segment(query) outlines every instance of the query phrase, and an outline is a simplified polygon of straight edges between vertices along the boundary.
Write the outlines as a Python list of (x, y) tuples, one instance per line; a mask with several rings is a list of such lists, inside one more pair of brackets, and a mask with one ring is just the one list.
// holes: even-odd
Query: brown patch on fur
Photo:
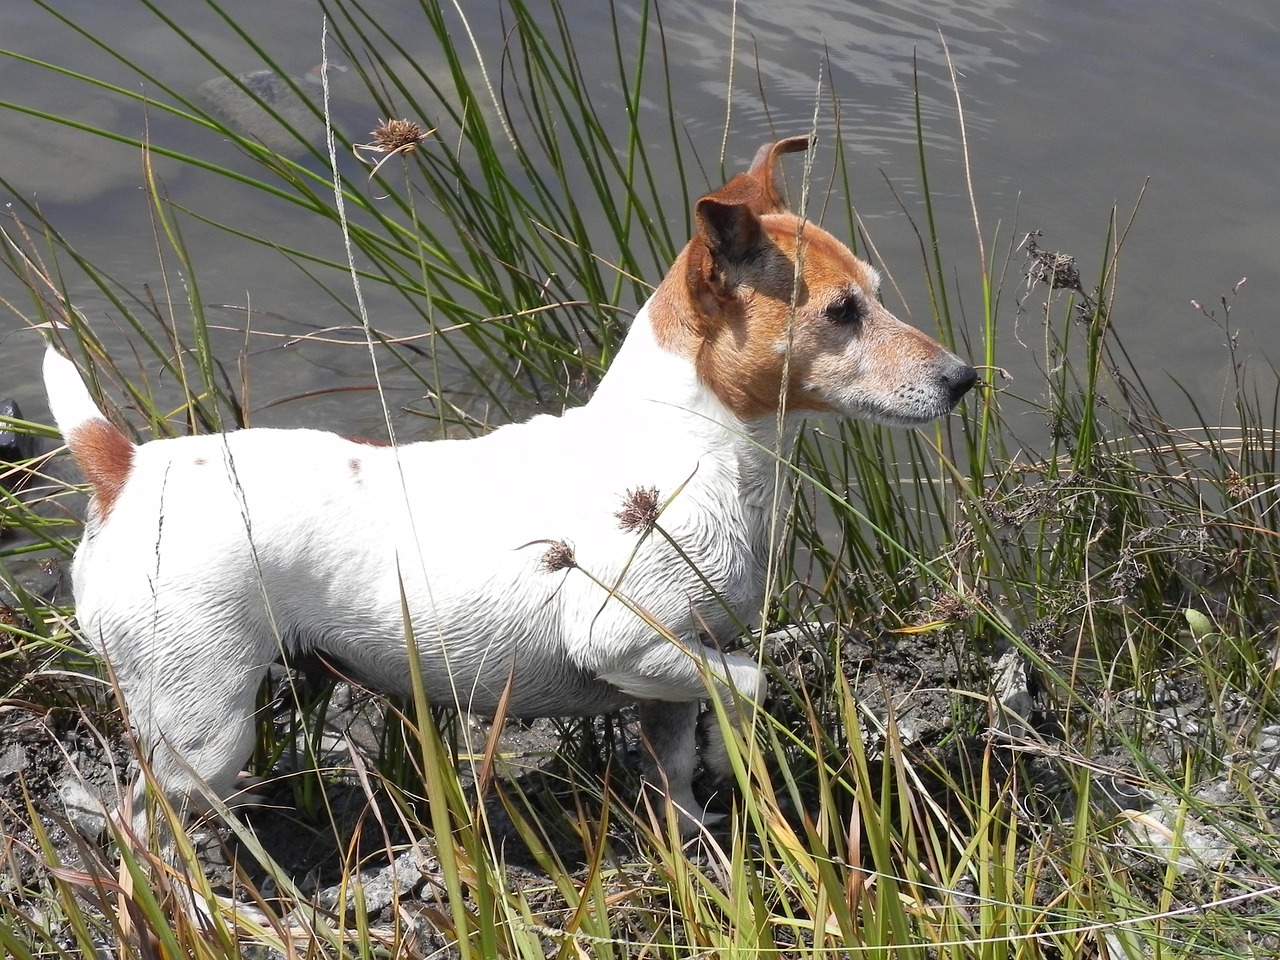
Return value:
[(99, 523), (108, 517), (130, 474), (135, 451), (134, 444), (117, 428), (106, 419), (93, 419), (83, 423), (72, 431), (65, 439), (75, 461), (93, 488), (93, 499)]
[(760, 215), (787, 212), (789, 208), (781, 193), (775, 171), (775, 165), (779, 157), (787, 153), (807, 151), (815, 139), (807, 135), (789, 138), (773, 143), (763, 145), (758, 151), (747, 173), (754, 177), (761, 183), (763, 190), (762, 196), (753, 206), (754, 212)]
[(206, 465), (207, 461), (204, 457), (197, 457), (192, 461), (194, 466), (202, 466)]
[(625, 531), (647, 533), (656, 526), (661, 508), (661, 498), (656, 487), (628, 489), (623, 499), (623, 507), (614, 514), (619, 521), (620, 528)]
[(935, 340), (899, 321), (877, 301), (877, 273), (831, 234), (786, 212), (774, 169), (779, 156), (808, 148), (809, 139), (800, 137), (764, 146), (750, 169), (695, 204), (696, 233), (653, 295), (649, 315), (657, 345), (692, 361), (700, 379), (732, 413), (746, 422), (776, 414), (780, 407), (793, 411), (850, 411), (881, 400), (890, 408), (922, 381), (935, 383), (939, 364), (951, 356)]
[[(855, 288), (872, 301), (875, 293), (875, 275), (834, 237), (810, 223), (803, 231), (803, 272), (796, 290), (796, 257), (801, 250), (800, 221), (789, 213), (762, 217), (759, 244), (741, 263), (723, 265), (721, 282), (689, 275), (683, 288), (665, 282), (657, 291), (651, 314), (658, 344), (692, 359), (701, 379), (727, 408), (746, 421), (777, 412), (781, 402), (793, 410), (825, 411), (831, 407), (805, 387), (818, 353), (841, 351), (855, 331), (838, 328), (820, 314), (836, 296)], [(681, 258), (695, 256), (699, 241), (695, 238)], [(784, 366), (788, 385), (783, 391)]]

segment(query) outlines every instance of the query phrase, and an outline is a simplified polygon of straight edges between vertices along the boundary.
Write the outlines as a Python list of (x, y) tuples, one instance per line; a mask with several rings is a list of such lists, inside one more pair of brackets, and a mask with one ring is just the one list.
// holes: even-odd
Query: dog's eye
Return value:
[(840, 298), (831, 304), (826, 311), (827, 319), (840, 326), (859, 324), (863, 318), (863, 305), (860, 297), (856, 295), (849, 295)]

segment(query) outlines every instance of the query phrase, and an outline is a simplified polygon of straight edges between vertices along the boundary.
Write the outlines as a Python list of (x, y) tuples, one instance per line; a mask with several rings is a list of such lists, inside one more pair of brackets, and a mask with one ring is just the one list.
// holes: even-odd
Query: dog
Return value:
[(267, 670), (282, 654), (317, 652), (348, 667), (359, 680), (386, 692), (411, 695), (408, 637), (415, 643), (427, 698), (471, 712), (523, 717), (602, 714), (636, 704), (649, 765), (644, 778), (674, 806), (684, 830), (696, 830), (705, 813), (693, 795), (699, 705), (710, 693), (759, 705), (767, 680), (752, 656), (720, 650), (714, 639), (737, 635), (762, 607), (771, 517), (777, 509), (778, 459), (806, 415), (836, 414), (896, 425), (920, 425), (948, 414), (978, 379), (974, 369), (925, 334), (899, 321), (878, 301), (878, 273), (825, 230), (788, 212), (776, 175), (780, 156), (810, 148), (811, 137), (795, 137), (761, 147), (749, 169), (695, 203), (696, 233), (635, 318), (618, 354), (587, 404), (558, 416), (541, 415), (473, 439), (378, 445), (312, 429), (252, 429), (134, 444), (98, 410), (74, 365), (50, 346), (43, 369), (53, 417), (92, 491), (85, 531), (72, 567), (80, 629), (111, 666), (160, 790), (190, 811), (231, 795), (254, 742), (256, 697)]

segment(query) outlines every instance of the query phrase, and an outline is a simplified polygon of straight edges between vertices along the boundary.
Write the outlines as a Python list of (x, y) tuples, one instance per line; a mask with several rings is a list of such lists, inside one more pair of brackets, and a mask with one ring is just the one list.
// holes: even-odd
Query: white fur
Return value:
[[(657, 763), (650, 775), (692, 825), (701, 815), (691, 792), (697, 710), (713, 676), (722, 696), (760, 702), (766, 682), (752, 657), (704, 645), (701, 636), (728, 639), (756, 619), (764, 594), (771, 510), (775, 507), (776, 450), (785, 454), (798, 417), (769, 414), (744, 423), (699, 376), (692, 358), (658, 342), (657, 296), (639, 312), (624, 345), (590, 403), (558, 417), (540, 416), (472, 440), (375, 447), (314, 430), (255, 430), (117, 446), (71, 363), (49, 350), (44, 371), (56, 422), (83, 465), (127, 463), (127, 470), (99, 471), (99, 499), (74, 562), (75, 591), (81, 628), (114, 668), (159, 783), (169, 796), (198, 804), (205, 788), (226, 797), (251, 749), (256, 692), (269, 665), (284, 652), (321, 651), (376, 688), (410, 693), (403, 607), (407, 603), (429, 700), (492, 714), (511, 677), (510, 716), (599, 714), (639, 701), (642, 733)], [(944, 414), (973, 381), (974, 370), (877, 306), (861, 327), (835, 327), (820, 314), (833, 292), (811, 289), (804, 339), (816, 393), (832, 395), (834, 410), (913, 424)], [(651, 489), (665, 505), (655, 531), (625, 529), (618, 517), (631, 491)], [(839, 247), (828, 275), (867, 269)], [(785, 300), (744, 295), (747, 310), (785, 310)], [(554, 569), (549, 559), (568, 548), (574, 564)]]
[[(88, 530), (73, 566), (80, 628), (113, 666), (160, 783), (173, 795), (200, 795), (188, 766), (221, 795), (229, 792), (251, 748), (256, 690), (281, 648), (324, 651), (378, 689), (410, 693), (400, 591), (407, 598), (429, 698), (481, 713), (493, 712), (516, 662), (509, 714), (516, 716), (585, 715), (611, 711), (640, 699), (694, 705), (706, 694), (706, 665), (751, 701), (763, 697), (766, 681), (751, 658), (702, 646), (699, 630), (729, 638), (754, 619), (763, 594), (764, 539), (774, 483), (773, 436), (748, 434), (697, 380), (690, 364), (657, 348), (644, 309), (592, 403), (559, 417), (541, 416), (476, 439), (375, 447), (319, 431), (260, 429), (147, 443), (136, 448), (127, 484), (103, 525)], [(100, 417), (71, 363), (50, 350), (44, 364), (55, 417), (67, 437), (85, 420)], [(697, 817), (689, 787), (694, 712), (672, 706), (664, 710), (687, 735), (665, 766), (673, 800)], [(658, 521), (666, 536), (624, 530), (616, 516), (629, 490), (653, 487), (667, 504)], [(568, 544), (579, 569), (548, 570), (543, 562), (552, 541)], [(652, 620), (681, 642), (662, 636)]]

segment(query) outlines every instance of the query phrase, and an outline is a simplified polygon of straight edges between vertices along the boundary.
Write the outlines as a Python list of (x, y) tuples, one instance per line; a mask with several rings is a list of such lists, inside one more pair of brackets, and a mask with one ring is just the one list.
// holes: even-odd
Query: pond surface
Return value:
[[(1174, 377), (1206, 408), (1215, 411), (1229, 370), (1223, 334), (1190, 304), (1213, 304), (1247, 276), (1232, 311), (1244, 356), (1277, 358), (1275, 304), (1280, 296), (1280, 125), (1274, 99), (1280, 84), (1280, 6), (1270, 0), (1223, 0), (1168, 4), (1010, 0), (852, 2), (841, 0), (743, 0), (660, 5), (679, 124), (702, 158), (741, 169), (765, 139), (808, 130), (817, 100), (820, 147), (831, 164), (836, 98), (855, 206), (898, 288), (885, 287), (890, 308), (928, 330), (933, 326), (916, 235), (893, 192), (921, 219), (913, 113), (913, 69), (918, 71), (940, 234), (971, 324), (980, 313), (974, 234), (945, 44), (960, 79), (972, 173), (984, 239), (999, 261), (1028, 230), (1040, 230), (1045, 248), (1073, 253), (1085, 278), (1097, 277), (1113, 205), (1123, 222), (1143, 197), (1122, 258), (1115, 318), (1131, 355), (1175, 412), (1181, 408)], [(11, 110), (0, 109), (0, 192), (32, 199), (74, 246), (126, 288), (181, 299), (184, 278), (170, 256), (162, 271), (138, 150)], [(190, 95), (217, 71), (142, 3), (56, 0), (49, 6), (152, 75), (150, 83), (35, 3), (17, 0), (0, 8), (0, 48), (159, 97), (158, 83)], [(264, 312), (255, 330), (291, 334), (351, 320), (288, 260), (193, 223), (184, 227), (204, 302), (230, 305), (211, 314), (229, 354), (245, 341), (245, 306)], [(275, 406), (270, 401), (344, 383), (370, 382), (365, 349), (315, 344), (288, 351), (255, 339), (249, 353), (256, 423), (322, 425), (345, 433), (376, 430), (381, 418), (372, 394), (339, 394)], [(224, 143), (138, 104), (10, 56), (0, 58), (2, 98), (251, 171), (254, 166)], [(290, 209), (264, 211), (259, 197), (189, 166), (157, 162), (165, 193), (186, 208), (334, 257), (340, 254), (340, 237)], [(321, 10), (315, 0), (235, 0), (222, 6), (239, 27), (287, 70), (301, 75), (320, 60)], [(37, 377), (40, 340), (7, 310), (0, 319), (0, 394), (14, 397), (33, 420), (48, 416)], [(609, 4), (566, 0), (571, 30), (587, 76), (600, 76), (597, 106), (618, 97)], [(259, 69), (263, 61), (216, 12), (200, 0), (166, 0), (164, 14), (235, 71)], [(1035, 393), (1036, 319), (1016, 313), (1020, 256), (1015, 253), (1000, 312), (1002, 354), (1018, 390)], [(363, 4), (429, 71), (439, 56), (413, 5), (389, 0)], [(486, 64), (496, 70), (510, 22), (490, 0), (463, 5)], [(337, 121), (359, 137), (379, 119), (358, 88), (339, 74), (333, 83)], [(70, 278), (75, 303), (108, 343), (117, 343), (108, 302), (81, 280)], [(373, 323), (393, 333), (406, 327), (394, 298), (373, 299)], [(2, 273), (0, 296), (32, 315), (21, 284)], [(391, 400), (409, 406), (421, 395), (416, 384), (391, 380)], [(618, 5), (623, 34), (639, 20)], [(670, 209), (681, 199), (673, 176)], [(362, 177), (353, 159), (343, 175)]]

